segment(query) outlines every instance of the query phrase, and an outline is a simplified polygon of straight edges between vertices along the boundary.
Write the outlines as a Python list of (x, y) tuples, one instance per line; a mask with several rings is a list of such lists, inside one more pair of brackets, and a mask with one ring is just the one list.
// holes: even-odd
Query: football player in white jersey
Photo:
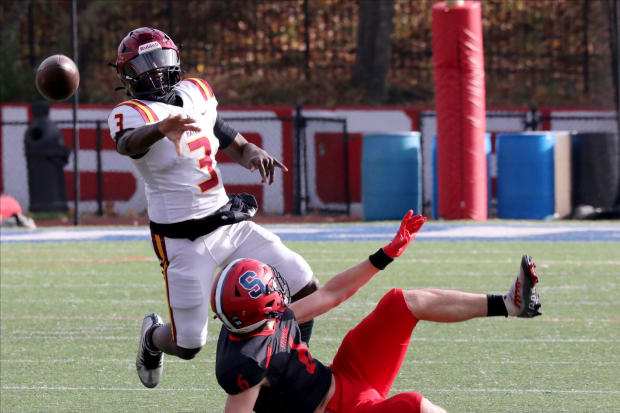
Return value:
[[(170, 37), (156, 29), (144, 27), (132, 31), (122, 40), (118, 48), (116, 70), (130, 99), (119, 104), (113, 109), (108, 119), (111, 136), (115, 139), (118, 152), (131, 158), (145, 185), (153, 247), (161, 263), (166, 289), (170, 320), (166, 324), (155, 312), (144, 317), (136, 363), (139, 378), (146, 387), (155, 387), (160, 380), (164, 353), (187, 359), (192, 359), (206, 342), (209, 301), (213, 275), (218, 267), (222, 267), (239, 258), (253, 258), (277, 267), (287, 279), (294, 301), (318, 289), (318, 283), (306, 261), (299, 255), (286, 247), (276, 235), (248, 220), (257, 210), (256, 200), (248, 194), (227, 196), (215, 158), (216, 152), (221, 149), (234, 160), (251, 171), (259, 170), (262, 183), (273, 184), (276, 168), (287, 169), (281, 162), (244, 138), (218, 116), (216, 99), (208, 83), (198, 78), (181, 79), (179, 50)], [(308, 342), (312, 326), (312, 322), (305, 325), (304, 340)]]

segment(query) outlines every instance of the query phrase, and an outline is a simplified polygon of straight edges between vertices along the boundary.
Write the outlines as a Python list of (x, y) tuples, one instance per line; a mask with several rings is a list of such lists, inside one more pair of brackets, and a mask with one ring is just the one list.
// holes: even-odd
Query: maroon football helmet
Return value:
[(140, 99), (162, 101), (167, 101), (173, 93), (172, 88), (181, 81), (179, 50), (170, 37), (160, 30), (147, 27), (143, 27), (131, 31), (119, 44), (116, 62), (117, 73), (129, 96)]
[(259, 329), (270, 319), (278, 318), (285, 311), (290, 300), (290, 296), (287, 283), (275, 268), (253, 259), (238, 259), (226, 266), (216, 277), (211, 294), (211, 308), (227, 329), (233, 333), (242, 334), (248, 333)]

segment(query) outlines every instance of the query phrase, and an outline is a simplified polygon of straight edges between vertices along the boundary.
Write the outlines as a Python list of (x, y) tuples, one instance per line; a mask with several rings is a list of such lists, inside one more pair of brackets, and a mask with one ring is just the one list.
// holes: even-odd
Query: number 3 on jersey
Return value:
[(213, 169), (212, 148), (209, 139), (205, 136), (201, 136), (196, 139), (187, 143), (187, 144), (191, 153), (204, 147), (205, 156), (198, 159), (199, 166), (200, 170), (206, 168), (209, 175), (208, 179), (199, 183), (198, 185), (202, 193), (204, 193), (219, 185), (219, 178), (217, 172)]

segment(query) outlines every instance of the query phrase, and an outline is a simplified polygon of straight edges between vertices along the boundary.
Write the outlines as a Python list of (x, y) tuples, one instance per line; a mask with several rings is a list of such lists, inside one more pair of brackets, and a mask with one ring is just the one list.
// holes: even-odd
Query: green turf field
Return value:
[[(417, 391), (453, 412), (620, 412), (620, 246), (616, 243), (531, 243), (417, 242), (403, 256), (347, 302), (317, 320), (310, 347), (313, 356), (329, 364), (344, 334), (356, 324), (390, 288), (442, 287), (479, 292), (504, 293), (517, 272), (522, 252), (531, 254), (538, 265), (543, 315), (533, 320), (494, 318), (449, 325), (421, 323), (415, 328), (413, 342), (393, 391)], [(30, 243), (1, 245), (0, 411), (4, 412), (222, 412), (225, 398), (214, 377), (215, 341), (220, 324), (216, 320), (209, 323), (209, 342), (192, 362), (167, 357), (161, 384), (153, 390), (141, 386), (133, 366), (143, 314), (156, 311), (168, 319), (161, 271), (148, 242), (99, 242), (95, 243)], [(340, 270), (357, 263), (382, 244), (366, 242), (352, 243), (292, 243), (287, 244), (306, 258), (322, 282)]]

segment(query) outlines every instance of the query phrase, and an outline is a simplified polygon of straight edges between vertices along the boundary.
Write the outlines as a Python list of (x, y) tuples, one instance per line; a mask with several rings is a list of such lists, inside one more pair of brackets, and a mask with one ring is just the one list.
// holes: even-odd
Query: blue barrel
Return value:
[(407, 210), (412, 209), (417, 213), (422, 213), (421, 158), (419, 131), (399, 133), (369, 134), (363, 136), (362, 155), (362, 203), (364, 220), (385, 220), (402, 219)]
[[(433, 179), (432, 183), (433, 187), (432, 202), (432, 211), (433, 219), (438, 219), (438, 186), (437, 163), (437, 135), (433, 135), (432, 148), (432, 175)], [(487, 163), (487, 205), (489, 212), (491, 205), (491, 187), (490, 164), (490, 157), (492, 150), (491, 133), (485, 133), (485, 151)]]
[(506, 219), (544, 219), (553, 215), (555, 208), (554, 179), (554, 147), (555, 139), (552, 132), (546, 132), (534, 133), (530, 132), (526, 134), (498, 134), (496, 146), (498, 174), (497, 179), (497, 201), (498, 217)]

